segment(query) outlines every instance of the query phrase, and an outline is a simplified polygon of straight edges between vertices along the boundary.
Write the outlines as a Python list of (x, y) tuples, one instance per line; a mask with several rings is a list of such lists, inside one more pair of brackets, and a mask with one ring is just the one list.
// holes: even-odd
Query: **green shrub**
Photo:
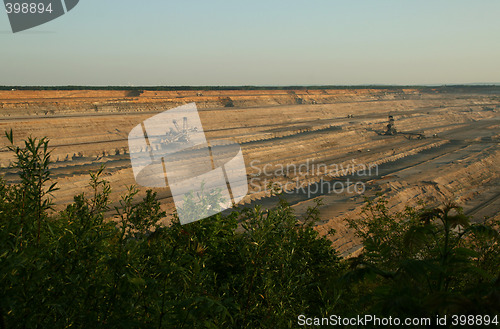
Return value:
[(363, 241), (364, 248), (360, 256), (342, 261), (327, 238), (319, 236), (314, 227), (319, 215), (320, 202), (309, 210), (305, 218), (297, 219), (291, 207), (283, 200), (273, 209), (264, 210), (259, 207), (236, 210), (225, 216), (219, 214), (191, 224), (181, 225), (176, 215), (170, 225), (160, 223), (165, 216), (153, 191), (148, 191), (142, 200), (137, 200), (137, 189), (131, 186), (116, 209), (116, 220), (105, 218), (110, 206), (110, 186), (103, 178), (104, 167), (90, 174), (91, 193), (77, 195), (64, 211), (49, 214), (51, 193), (57, 188), (50, 180), (48, 140), (28, 138), (23, 148), (14, 146), (11, 132), (6, 135), (12, 144), (8, 147), (16, 156), (21, 183), (16, 185), (8, 184), (0, 178), (0, 328), (296, 328), (299, 314), (313, 317), (372, 315), (385, 316), (427, 316), (435, 319), (435, 314), (495, 314), (500, 298), (498, 268), (499, 258), (498, 223), (471, 224), (458, 205), (449, 204), (433, 209), (407, 208), (405, 212), (390, 214), (384, 200), (368, 201), (363, 216), (349, 221), (349, 225)]
[(176, 217), (171, 225), (163, 226), (160, 222), (164, 215), (153, 191), (147, 191), (144, 200), (136, 200), (137, 188), (131, 187), (116, 209), (118, 222), (106, 219), (103, 214), (109, 210), (110, 186), (102, 177), (104, 167), (91, 175), (91, 195), (80, 194), (60, 213), (49, 215), (50, 193), (56, 189), (50, 181), (48, 141), (28, 138), (23, 149), (15, 147), (10, 133), (11, 148), (15, 153), (22, 181), (21, 185), (9, 185), (0, 180), (1, 265), (0, 270), (1, 295), (0, 312), (6, 327), (37, 328), (135, 328), (236, 328), (289, 327), (294, 325), (298, 312), (320, 313), (325, 299), (321, 292), (323, 279), (339, 268), (339, 260), (327, 239), (318, 236), (312, 227), (318, 213), (313, 208), (302, 224), (298, 222), (289, 205), (282, 203), (274, 209), (264, 211), (258, 208), (233, 213), (227, 216), (217, 215), (182, 227)]
[(363, 253), (358, 257), (349, 260), (350, 268), (343, 278), (357, 289), (354, 298), (363, 311), (372, 314), (434, 317), (438, 314), (495, 314), (500, 299), (498, 266), (499, 262), (499, 244), (498, 223), (471, 224), (469, 218), (463, 214), (462, 208), (452, 203), (446, 204), (439, 208), (427, 209), (419, 209), (407, 208), (403, 213), (389, 214), (385, 203), (383, 199), (379, 202), (368, 202), (365, 211), (369, 216), (348, 221), (350, 225), (362, 239), (365, 247)]

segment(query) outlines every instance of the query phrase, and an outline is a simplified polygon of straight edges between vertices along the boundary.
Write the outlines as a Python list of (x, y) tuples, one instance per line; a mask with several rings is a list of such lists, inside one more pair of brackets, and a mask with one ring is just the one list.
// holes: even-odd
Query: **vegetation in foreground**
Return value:
[(117, 222), (105, 220), (104, 213), (109, 210), (110, 187), (102, 177), (102, 170), (91, 174), (90, 185), (94, 193), (75, 195), (73, 203), (60, 213), (50, 213), (50, 193), (58, 187), (50, 183), (48, 140), (29, 138), (22, 148), (14, 146), (11, 132), (8, 136), (22, 183), (11, 186), (0, 179), (0, 328), (297, 328), (299, 315), (321, 318), (336, 315), (351, 317), (367, 314), (380, 316), (434, 318), (438, 315), (465, 314), (497, 315), (500, 302), (498, 223), (471, 224), (458, 206), (451, 203), (435, 209), (408, 209), (400, 213), (390, 214), (383, 199), (367, 202), (364, 215), (348, 224), (362, 238), (365, 248), (359, 257), (342, 259), (326, 237), (319, 236), (313, 227), (318, 217), (317, 207), (310, 209), (306, 217), (298, 221), (285, 201), (266, 212), (258, 207), (224, 216), (218, 215), (182, 227), (177, 220), (167, 227), (158, 223), (164, 215), (150, 190), (142, 201), (134, 200), (138, 190), (131, 187), (116, 210), (119, 218)]

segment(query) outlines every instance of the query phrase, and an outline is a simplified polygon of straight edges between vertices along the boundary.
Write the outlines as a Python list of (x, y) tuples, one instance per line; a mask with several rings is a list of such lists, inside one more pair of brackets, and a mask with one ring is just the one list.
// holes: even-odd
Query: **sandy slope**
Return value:
[[(135, 183), (129, 160), (127, 137), (133, 127), (158, 112), (193, 101), (197, 103), (207, 139), (228, 138), (241, 144), (247, 166), (250, 193), (244, 203), (271, 206), (277, 201), (266, 187), (271, 183), (287, 187), (286, 198), (301, 216), (317, 197), (323, 200), (321, 211), (322, 221), (316, 228), (323, 233), (334, 227), (338, 233), (334, 241), (342, 253), (349, 254), (359, 249), (359, 244), (346, 227), (343, 218), (360, 215), (364, 197), (384, 192), (393, 210), (400, 210), (404, 204), (414, 205), (421, 200), (434, 204), (448, 200), (454, 200), (465, 206), (465, 210), (477, 220), (498, 214), (500, 207), (499, 139), (500, 135), (500, 98), (494, 94), (442, 94), (435, 91), (424, 93), (413, 90), (297, 90), (144, 92), (139, 96), (131, 96), (127, 91), (0, 91), (0, 130), (13, 129), (16, 140), (20, 141), (27, 136), (49, 136), (53, 148), (53, 173), (61, 188), (54, 195), (58, 210), (71, 201), (74, 194), (87, 191), (88, 171), (97, 169), (103, 162), (107, 167), (106, 176), (113, 188), (112, 199), (116, 202), (127, 186)], [(5, 150), (6, 138), (0, 140), (0, 169), (9, 181), (15, 181), (16, 177), (9, 167), (13, 157)], [(382, 136), (378, 133), (386, 128), (388, 114), (394, 115), (398, 131), (422, 133), (424, 140), (412, 135)], [(169, 189), (156, 189), (166, 210), (173, 210)], [(362, 194), (346, 191), (350, 183), (361, 183), (365, 190)], [(346, 190), (328, 194), (326, 186), (343, 186)], [(362, 167), (378, 169), (365, 175), (356, 175)], [(281, 170), (301, 167), (301, 171)]]

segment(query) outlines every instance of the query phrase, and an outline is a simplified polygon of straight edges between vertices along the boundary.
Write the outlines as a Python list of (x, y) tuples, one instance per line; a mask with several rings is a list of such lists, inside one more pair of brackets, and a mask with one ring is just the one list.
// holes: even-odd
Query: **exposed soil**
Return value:
[[(399, 90), (364, 89), (360, 90), (183, 91), (163, 92), (145, 91), (138, 96), (127, 91), (0, 91), (0, 131), (13, 129), (15, 140), (19, 143), (29, 135), (49, 138), (54, 149), (52, 171), (60, 189), (53, 195), (58, 210), (70, 202), (75, 194), (88, 191), (89, 171), (106, 164), (106, 178), (113, 188), (112, 199), (115, 204), (128, 186), (135, 183), (128, 154), (127, 135), (133, 127), (155, 114), (185, 103), (196, 102), (207, 139), (230, 139), (241, 144), (246, 164), (250, 191), (243, 203), (272, 206), (276, 201), (267, 187), (270, 182), (288, 188), (283, 195), (294, 207), (299, 217), (320, 197), (323, 202), (318, 232), (324, 233), (333, 228), (337, 230), (334, 243), (344, 255), (355, 253), (361, 247), (342, 219), (360, 215), (365, 197), (383, 193), (393, 210), (402, 210), (404, 205), (415, 205), (421, 200), (433, 205), (448, 200), (457, 201), (476, 222), (487, 216), (498, 216), (500, 212), (500, 147), (500, 93), (478, 94), (467, 93), (443, 94), (436, 91), (423, 93), (414, 89)], [(3, 136), (0, 140), (0, 170), (7, 180), (15, 182), (17, 178), (11, 166), (13, 158), (5, 149), (7, 141)], [(170, 190), (156, 189), (166, 211), (173, 211)], [(384, 136), (389, 114), (394, 117), (397, 130), (403, 133), (392, 136)], [(344, 191), (328, 192), (326, 187), (344, 187)], [(366, 191), (347, 191), (347, 187), (354, 188), (356, 183)]]

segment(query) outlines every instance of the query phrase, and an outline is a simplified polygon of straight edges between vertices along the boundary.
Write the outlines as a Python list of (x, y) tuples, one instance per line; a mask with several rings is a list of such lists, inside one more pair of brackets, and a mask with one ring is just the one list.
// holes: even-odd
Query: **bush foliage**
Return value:
[(404, 213), (390, 214), (384, 201), (368, 201), (365, 215), (348, 223), (363, 240), (364, 250), (359, 257), (342, 259), (326, 237), (321, 236), (313, 229), (318, 217), (318, 205), (310, 209), (305, 218), (297, 219), (290, 206), (283, 201), (269, 211), (258, 207), (236, 211), (224, 217), (220, 214), (182, 227), (175, 216), (172, 224), (164, 225), (159, 221), (165, 217), (153, 192), (149, 190), (143, 200), (137, 200), (137, 189), (131, 186), (116, 209), (116, 221), (106, 219), (104, 214), (110, 210), (110, 186), (102, 177), (104, 168), (90, 174), (91, 194), (76, 195), (72, 204), (59, 213), (51, 212), (51, 193), (57, 188), (50, 180), (48, 140), (29, 138), (22, 148), (14, 146), (12, 133), (8, 133), (10, 149), (16, 156), (21, 183), (13, 186), (0, 179), (0, 328), (295, 328), (300, 313), (312, 317), (327, 317), (333, 314), (352, 316), (367, 314), (398, 316), (428, 316), (434, 318), (436, 314), (493, 314), (500, 303), (498, 266), (499, 254), (497, 223), (471, 224), (458, 206), (450, 204), (434, 209), (407, 209)]

